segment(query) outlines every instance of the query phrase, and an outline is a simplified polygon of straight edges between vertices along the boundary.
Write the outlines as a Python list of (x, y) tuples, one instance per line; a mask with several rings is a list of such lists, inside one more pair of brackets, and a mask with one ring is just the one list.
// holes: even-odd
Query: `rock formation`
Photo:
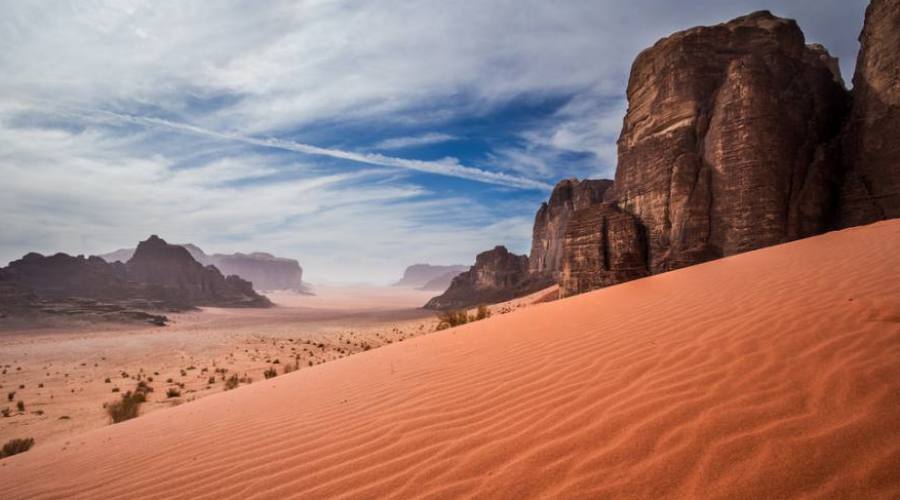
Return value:
[[(305, 289), (302, 280), (303, 271), (297, 260), (278, 257), (263, 252), (226, 254), (206, 254), (201, 248), (189, 243), (177, 245), (185, 248), (196, 261), (206, 266), (213, 265), (226, 275), (235, 275), (245, 280), (252, 282), (255, 290), (263, 291), (270, 290), (289, 290), (300, 291)], [(122, 249), (99, 256), (108, 262), (127, 262), (134, 253), (134, 249)]]
[(647, 276), (649, 274), (645, 252), (646, 245), (643, 226), (637, 218), (621, 210), (612, 203), (602, 203), (578, 210), (573, 213), (563, 239), (564, 251), (562, 269), (559, 280), (560, 296), (563, 297)]
[(183, 246), (171, 245), (154, 235), (138, 245), (133, 256), (126, 265), (130, 279), (153, 286), (168, 301), (179, 303), (187, 303), (199, 306), (244, 307), (258, 307), (271, 305), (269, 300), (255, 292), (251, 283), (234, 275), (225, 276), (214, 266), (205, 266), (196, 261)]
[(665, 271), (822, 232), (834, 203), (835, 183), (841, 166), (837, 144), (848, 101), (835, 61), (821, 46), (807, 46), (797, 23), (759, 12), (714, 27), (701, 27), (674, 34), (641, 53), (633, 65), (627, 91), (629, 105), (619, 142), (619, 161), (614, 188), (621, 208), (637, 216), (647, 229), (650, 271)]
[(165, 320), (163, 316), (143, 314), (144, 310), (181, 311), (200, 306), (239, 307), (269, 307), (271, 302), (254, 292), (250, 283), (235, 276), (224, 277), (214, 266), (205, 266), (195, 261), (183, 247), (168, 244), (157, 236), (140, 243), (129, 261), (109, 263), (98, 257), (71, 256), (61, 253), (50, 256), (30, 253), (0, 269), (0, 310), (8, 310), (19, 313), (40, 312), (68, 315), (110, 313), (123, 317), (150, 321), (156, 325)]
[[(458, 265), (443, 265), (415, 264), (406, 268), (401, 279), (393, 285), (400, 286), (419, 288), (427, 290), (445, 290), (446, 286), (442, 288), (438, 286), (442, 280), (447, 282), (448, 286), (452, 278), (459, 274), (468, 270), (468, 266)], [(438, 280), (433, 283), (429, 283), (434, 280)]]
[(481, 253), (476, 257), (475, 265), (453, 279), (451, 284), (444, 294), (430, 300), (424, 307), (437, 310), (470, 307), (479, 304), (487, 304), (500, 302), (533, 292), (549, 284), (541, 281), (529, 273), (529, 260), (527, 256), (511, 254), (504, 246), (497, 246), (492, 250)]
[(867, 9), (865, 25), (860, 36), (860, 48), (853, 83), (853, 104), (844, 142), (846, 172), (844, 178), (838, 224), (843, 227), (869, 223), (880, 219), (900, 217), (900, 3), (895, 0), (873, 0)]
[(565, 179), (555, 186), (548, 201), (542, 204), (535, 217), (531, 252), (529, 259), (530, 273), (545, 275), (553, 279), (558, 278), (562, 269), (563, 255), (563, 239), (570, 219), (574, 211), (586, 208), (602, 201), (606, 193), (612, 186), (613, 182), (609, 180), (589, 180)]
[[(837, 61), (820, 45), (807, 45), (797, 23), (761, 11), (716, 26), (692, 28), (663, 39), (639, 55), (632, 68), (627, 93), (629, 106), (618, 143), (619, 160), (615, 181), (569, 179), (559, 183), (535, 216), (529, 275), (511, 281), (502, 295), (497, 287), (486, 287), (503, 300), (530, 290), (519, 284), (547, 278), (558, 280), (562, 297), (834, 229), (900, 216), (900, 1), (873, 0), (867, 11), (852, 96), (844, 87)], [(477, 280), (472, 270), (456, 279), (447, 294), (460, 304), (465, 293), (476, 294)]]

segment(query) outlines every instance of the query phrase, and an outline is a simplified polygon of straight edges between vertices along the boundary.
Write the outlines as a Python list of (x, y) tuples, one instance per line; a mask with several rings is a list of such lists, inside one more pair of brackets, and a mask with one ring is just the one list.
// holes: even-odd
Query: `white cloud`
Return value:
[(458, 137), (448, 134), (432, 132), (414, 136), (398, 137), (391, 138), (378, 142), (374, 147), (375, 149), (388, 150), (402, 149), (410, 147), (415, 147), (454, 141)]

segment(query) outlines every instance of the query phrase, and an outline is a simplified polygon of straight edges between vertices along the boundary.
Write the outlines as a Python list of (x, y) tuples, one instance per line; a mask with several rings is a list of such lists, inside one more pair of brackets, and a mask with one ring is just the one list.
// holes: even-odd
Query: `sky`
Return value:
[(0, 0), (0, 266), (29, 252), (95, 254), (132, 246), (154, 233), (171, 242), (195, 243), (209, 253), (264, 251), (299, 260), (311, 283), (389, 283), (411, 263), (472, 264), (477, 253), (502, 243), (516, 253), (528, 253), (534, 214), (557, 180), (570, 177), (612, 178), (615, 170), (615, 144), (626, 108), (625, 89), (631, 64), (638, 52), (673, 32), (699, 25), (715, 24), (762, 8), (798, 21), (809, 43), (821, 43), (840, 59), (844, 80), (851, 82), (866, 0), (609, 0), (548, 2), (544, 0), (322, 1)]

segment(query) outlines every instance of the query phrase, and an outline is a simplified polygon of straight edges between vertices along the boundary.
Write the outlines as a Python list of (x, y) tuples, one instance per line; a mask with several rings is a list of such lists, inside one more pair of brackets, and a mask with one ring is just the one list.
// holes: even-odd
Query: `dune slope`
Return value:
[(661, 498), (898, 497), (900, 483), (900, 219), (790, 243), (620, 285), (381, 348), (80, 435), (67, 443), (50, 443), (0, 462), (0, 493), (5, 498), (271, 498), (476, 497)]

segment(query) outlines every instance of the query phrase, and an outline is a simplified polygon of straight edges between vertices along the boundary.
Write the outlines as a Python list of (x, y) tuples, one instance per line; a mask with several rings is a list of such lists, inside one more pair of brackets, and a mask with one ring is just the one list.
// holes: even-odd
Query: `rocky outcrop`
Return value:
[[(263, 291), (270, 290), (288, 290), (301, 291), (305, 289), (302, 280), (303, 271), (297, 260), (278, 257), (263, 252), (226, 254), (206, 254), (201, 248), (189, 243), (177, 245), (185, 248), (196, 261), (206, 266), (212, 265), (219, 269), (224, 275), (234, 275), (251, 282), (255, 290)], [(122, 249), (98, 256), (109, 262), (126, 262), (134, 255), (134, 249)]]
[(255, 293), (250, 283), (235, 276), (224, 277), (214, 266), (205, 266), (195, 261), (183, 247), (168, 244), (156, 235), (139, 244), (134, 254), (127, 263), (117, 262), (109, 263), (98, 257), (71, 256), (61, 253), (50, 256), (31, 253), (0, 270), (0, 310), (13, 310), (19, 312), (41, 312), (60, 315), (114, 314), (118, 317), (145, 320), (158, 324), (166, 318), (161, 316), (141, 314), (144, 310), (180, 311), (202, 306), (237, 307), (271, 307), (269, 300)]
[(669, 36), (640, 54), (633, 66), (627, 92), (629, 106), (619, 141), (619, 162), (614, 186), (620, 208), (637, 216), (646, 228), (650, 272), (665, 271), (822, 232), (835, 201), (836, 181), (841, 167), (837, 142), (849, 100), (833, 60), (821, 46), (807, 46), (796, 22), (778, 18), (767, 12), (758, 12), (720, 25), (696, 28)]
[(853, 82), (853, 105), (844, 142), (846, 172), (841, 192), (841, 202), (838, 224), (845, 227), (869, 223), (880, 219), (900, 217), (900, 3), (895, 0), (873, 0), (867, 9), (865, 24), (860, 37), (860, 50)]
[(196, 261), (184, 247), (177, 245), (171, 245), (154, 235), (138, 245), (134, 254), (127, 264), (128, 276), (134, 280), (151, 286), (169, 302), (188, 303), (201, 306), (240, 307), (262, 307), (272, 305), (268, 300), (254, 291), (251, 283), (234, 275), (225, 276), (214, 266), (205, 266)]
[(426, 304), (425, 308), (438, 310), (464, 308), (480, 304), (497, 303), (530, 293), (550, 284), (529, 273), (529, 260), (527, 256), (511, 254), (504, 246), (497, 246), (492, 250), (481, 253), (476, 257), (475, 265), (453, 279), (451, 284), (444, 294), (432, 299)]
[(563, 257), (563, 241), (569, 221), (575, 211), (589, 207), (602, 201), (613, 184), (611, 180), (591, 180), (565, 179), (555, 186), (548, 201), (542, 204), (535, 217), (532, 244), (529, 260), (529, 269), (531, 273), (546, 276), (552, 279), (558, 278), (562, 269)]
[(444, 265), (414, 264), (406, 268), (401, 279), (393, 285), (418, 288), (425, 290), (446, 290), (446, 286), (441, 287), (440, 284), (446, 282), (448, 286), (452, 278), (459, 274), (468, 270), (468, 266), (458, 265)]
[(564, 236), (562, 267), (559, 280), (561, 297), (572, 295), (644, 277), (649, 274), (645, 252), (646, 245), (643, 226), (637, 218), (630, 214), (624, 212), (612, 203), (604, 203), (577, 210), (573, 213)]

